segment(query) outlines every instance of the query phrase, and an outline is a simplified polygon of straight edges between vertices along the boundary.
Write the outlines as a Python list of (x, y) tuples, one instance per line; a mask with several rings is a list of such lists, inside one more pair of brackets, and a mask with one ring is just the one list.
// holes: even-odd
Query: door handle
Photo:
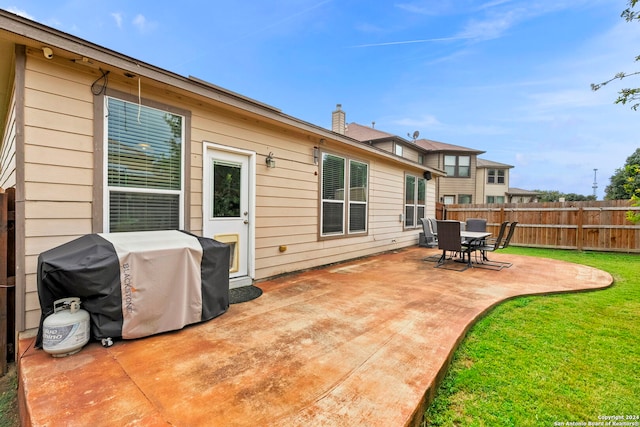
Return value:
[(248, 224), (250, 222), (248, 220), (244, 220), (243, 222), (244, 224)]

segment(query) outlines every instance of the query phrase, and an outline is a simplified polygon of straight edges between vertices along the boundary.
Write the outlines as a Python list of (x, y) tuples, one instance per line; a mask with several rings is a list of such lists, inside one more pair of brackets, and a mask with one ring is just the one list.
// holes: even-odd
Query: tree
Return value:
[(562, 198), (566, 201), (595, 201), (596, 197), (592, 195), (587, 196), (574, 193), (562, 193), (558, 191), (538, 190), (534, 191), (540, 194), (539, 202), (558, 202)]
[(610, 183), (605, 189), (605, 200), (624, 200), (631, 199), (633, 196), (640, 197), (640, 147), (634, 153), (627, 158), (624, 166), (615, 170), (614, 174), (610, 179)]
[[(620, 103), (624, 105), (630, 102), (632, 110), (637, 110), (640, 105), (640, 88), (624, 88), (619, 91), (619, 95), (615, 102), (616, 104)], [(640, 22), (640, 11), (633, 10), (640, 0), (629, 0), (628, 5), (630, 6), (622, 12), (621, 16), (628, 22), (636, 21)], [(640, 71), (636, 71), (630, 73), (620, 72), (610, 79), (598, 84), (591, 84), (591, 90), (596, 91), (614, 80), (622, 80), (629, 77), (640, 75)], [(635, 61), (640, 61), (640, 55), (635, 57)]]

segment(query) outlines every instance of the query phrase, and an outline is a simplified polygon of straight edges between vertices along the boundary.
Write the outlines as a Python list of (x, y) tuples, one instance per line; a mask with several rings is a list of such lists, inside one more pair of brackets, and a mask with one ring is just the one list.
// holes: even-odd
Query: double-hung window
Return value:
[(488, 169), (487, 178), (487, 182), (490, 184), (504, 184), (505, 182), (505, 170), (503, 169)]
[(368, 215), (368, 164), (341, 156), (323, 152), (321, 170), (321, 236), (325, 237), (358, 234), (367, 233)]
[(446, 173), (448, 177), (470, 177), (470, 170), (471, 160), (470, 156), (444, 155), (444, 168)]
[(420, 219), (425, 217), (426, 203), (426, 180), (412, 175), (405, 175), (405, 220), (404, 222), (405, 228), (413, 228), (421, 226)]
[(184, 182), (184, 173), (183, 169), (185, 121), (183, 116), (106, 96), (106, 115), (105, 168), (104, 229), (108, 232), (142, 231), (176, 229), (183, 228)]

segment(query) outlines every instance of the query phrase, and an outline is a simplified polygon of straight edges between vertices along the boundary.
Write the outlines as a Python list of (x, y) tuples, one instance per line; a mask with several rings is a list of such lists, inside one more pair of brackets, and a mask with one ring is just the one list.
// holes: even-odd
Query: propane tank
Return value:
[(76, 353), (89, 341), (89, 316), (88, 312), (80, 308), (80, 298), (74, 297), (61, 299), (54, 301), (54, 313), (47, 317), (43, 323), (43, 350), (55, 357), (62, 357)]

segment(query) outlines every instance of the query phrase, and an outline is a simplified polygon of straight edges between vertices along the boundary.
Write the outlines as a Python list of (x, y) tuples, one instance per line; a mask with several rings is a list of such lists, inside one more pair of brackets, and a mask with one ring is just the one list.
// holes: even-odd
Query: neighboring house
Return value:
[(332, 114), (332, 131), (344, 134), (365, 144), (384, 150), (422, 165), (430, 167), (436, 170), (445, 172), (446, 176), (438, 178), (436, 184), (436, 196), (439, 201), (446, 204), (461, 203), (479, 203), (484, 202), (484, 188), (478, 188), (477, 179), (477, 156), (485, 152), (483, 151), (425, 139), (418, 139), (418, 134), (408, 135), (413, 140), (407, 140), (401, 137), (376, 129), (372, 126), (365, 126), (355, 123), (346, 124), (345, 113), (339, 104)]
[(523, 203), (538, 202), (541, 194), (537, 192), (516, 188), (509, 188), (507, 192), (507, 203)]
[(446, 176), (437, 179), (436, 190), (439, 201), (445, 204), (460, 204), (479, 203), (479, 197), (477, 193), (477, 156), (485, 151), (424, 139), (418, 139), (416, 144), (431, 153), (426, 159), (425, 165), (433, 168), (445, 170)]
[(232, 286), (241, 286), (276, 275), (417, 244), (420, 216), (434, 216), (436, 200), (436, 178), (442, 174), (440, 168), (405, 159), (288, 115), (270, 106), (191, 77), (183, 77), (0, 9), (0, 123), (2, 134), (0, 153), (0, 186), (16, 188), (16, 325), (18, 332), (37, 329), (40, 313), (37, 291), (37, 262), (39, 254), (85, 234), (164, 229), (181, 229), (230, 243), (233, 257), (230, 272)]
[[(383, 152), (392, 153), (396, 156), (424, 166), (426, 159), (426, 154), (425, 150), (416, 145), (415, 141), (411, 142), (395, 135), (377, 130), (372, 127), (361, 126), (355, 123), (346, 125), (345, 114), (339, 103), (336, 110), (332, 114), (332, 130), (339, 134), (345, 135), (364, 144), (375, 148)], [(427, 200), (430, 200), (430, 196), (427, 192), (427, 188), (433, 188), (433, 178), (445, 174), (441, 169), (431, 168), (421, 175), (411, 174), (406, 174), (403, 195), (405, 202), (405, 212), (401, 219), (404, 224), (405, 230), (418, 229), (422, 228), (421, 218), (430, 217), (435, 218), (435, 211), (430, 211), (427, 206)], [(437, 188), (432, 200), (437, 200)], [(431, 185), (427, 184), (431, 180)]]
[[(536, 192), (509, 187), (509, 172), (514, 166), (483, 159), (478, 157), (483, 151), (426, 139), (418, 139), (418, 132), (408, 136), (410, 140), (375, 128), (375, 123), (369, 126), (346, 122), (346, 114), (339, 103), (332, 115), (332, 131), (342, 134), (368, 145), (447, 174), (436, 179), (436, 199), (445, 204), (468, 204), (537, 202), (540, 194)], [(406, 220), (410, 225), (413, 219), (407, 215)], [(430, 172), (423, 177), (431, 178)]]
[(509, 171), (513, 166), (483, 159), (477, 158), (476, 175), (476, 192), (477, 198), (476, 203), (505, 203), (507, 200), (507, 194), (509, 191)]

